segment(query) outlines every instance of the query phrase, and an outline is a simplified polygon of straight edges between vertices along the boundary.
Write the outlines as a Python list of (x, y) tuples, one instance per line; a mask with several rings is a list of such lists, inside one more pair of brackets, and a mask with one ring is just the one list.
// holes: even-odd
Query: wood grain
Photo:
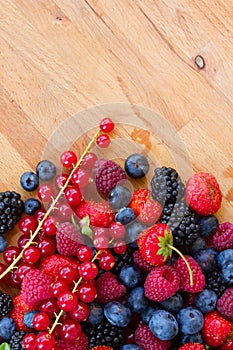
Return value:
[[(20, 191), (19, 176), (26, 170), (34, 170), (56, 128), (75, 114), (92, 106), (121, 102), (133, 105), (141, 105), (158, 113), (174, 128), (186, 147), (193, 171), (202, 170), (214, 173), (220, 182), (224, 197), (222, 208), (218, 215), (221, 221), (232, 220), (233, 192), (233, 163), (232, 159), (233, 145), (233, 44), (233, 7), (232, 0), (200, 0), (195, 2), (187, 0), (82, 0), (78, 1), (74, 0), (0, 0), (0, 142), (1, 150), (0, 167), (1, 171), (0, 190), (13, 189)], [(148, 143), (148, 133), (140, 134), (140, 130), (129, 130), (125, 127), (126, 133), (119, 136), (127, 135), (138, 144), (144, 142), (147, 149), (151, 147), (159, 163), (169, 163), (169, 157), (158, 139), (152, 137)], [(201, 70), (197, 67), (194, 60), (197, 54), (205, 59), (205, 68)], [(82, 125), (77, 121), (78, 133), (82, 131)], [(153, 123), (152, 129), (156, 131), (156, 125), (148, 119), (148, 124)], [(23, 193), (23, 199), (28, 195)]]

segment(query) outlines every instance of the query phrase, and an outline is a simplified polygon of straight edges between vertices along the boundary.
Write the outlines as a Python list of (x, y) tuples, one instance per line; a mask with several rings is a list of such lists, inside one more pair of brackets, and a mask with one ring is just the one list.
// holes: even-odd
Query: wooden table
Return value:
[(233, 5), (232, 0), (199, 1), (177, 0), (0, 0), (0, 147), (1, 151), (0, 164), (0, 191), (9, 189), (23, 192), (19, 185), (20, 175), (27, 170), (33, 170), (42, 156), (43, 151), (55, 128), (74, 114), (91, 106), (121, 102), (143, 106), (157, 112), (173, 126), (186, 147), (193, 171), (203, 170), (214, 173), (221, 185), (224, 198), (222, 208), (218, 215), (220, 221), (232, 220), (233, 190), (233, 164), (232, 160), (233, 144), (233, 86), (232, 82), (233, 74)]

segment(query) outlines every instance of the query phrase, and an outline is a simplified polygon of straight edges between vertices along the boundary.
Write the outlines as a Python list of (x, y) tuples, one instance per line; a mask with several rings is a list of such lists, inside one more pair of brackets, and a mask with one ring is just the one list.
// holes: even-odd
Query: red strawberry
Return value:
[(141, 324), (137, 329), (135, 335), (135, 340), (140, 349), (145, 350), (168, 350), (169, 347), (171, 343), (170, 341), (163, 341), (157, 338), (151, 331), (148, 325), (144, 324)]
[(159, 223), (144, 231), (138, 236), (137, 243), (139, 247), (140, 252), (143, 258), (150, 264), (157, 266), (161, 265), (167, 261), (170, 256), (171, 258), (172, 252), (173, 237), (171, 231), (167, 225)]
[(191, 343), (187, 343), (182, 346), (177, 349), (179, 350), (205, 350), (205, 348), (202, 344), (198, 343), (193, 343), (189, 342)]
[(204, 289), (205, 281), (205, 277), (203, 273), (201, 268), (193, 258), (189, 256), (185, 256), (186, 259), (192, 271), (193, 277), (193, 286), (191, 286), (190, 281), (190, 273), (186, 264), (183, 258), (179, 257), (175, 262), (173, 266), (180, 275), (180, 289), (183, 291), (191, 293), (196, 293), (201, 291)]
[(43, 271), (36, 269), (31, 269), (25, 276), (23, 279), (22, 284), (22, 288), (21, 292), (23, 301), (28, 305), (31, 306), (36, 306), (42, 300), (47, 299), (53, 296), (51, 292), (50, 284), (54, 281), (53, 277), (44, 273)]
[(59, 350), (87, 350), (88, 348), (88, 339), (85, 333), (83, 332), (82, 332), (79, 338), (74, 341), (66, 341), (62, 339), (56, 340), (56, 349)]
[(218, 251), (222, 251), (228, 249), (233, 249), (233, 224), (229, 222), (225, 222), (225, 223), (220, 224), (217, 229), (215, 234), (213, 235), (212, 239), (213, 247)]
[(97, 291), (97, 301), (101, 304), (105, 304), (112, 301), (118, 300), (125, 295), (126, 291), (126, 290), (125, 286), (120, 284), (117, 279), (115, 275), (110, 272), (106, 272), (101, 275), (97, 281), (96, 287)]
[(155, 301), (160, 302), (168, 298), (177, 292), (179, 288), (180, 284), (180, 278), (179, 274), (173, 267), (166, 265), (160, 266), (155, 268), (149, 273), (146, 279), (144, 286), (145, 290), (145, 294), (148, 299)]
[(205, 343), (209, 346), (217, 347), (219, 346), (225, 341), (231, 330), (231, 326), (230, 322), (223, 318), (216, 310), (205, 315), (204, 316), (204, 324), (202, 329), (202, 333), (204, 340)]
[(24, 314), (29, 311), (33, 310), (33, 307), (28, 306), (24, 301), (22, 298), (21, 294), (19, 294), (13, 299), (13, 303), (14, 307), (9, 316), (12, 317), (15, 322), (16, 326), (16, 328), (18, 331), (22, 330), (28, 332), (29, 332), (32, 330), (25, 326), (24, 321)]
[(136, 265), (144, 272), (149, 272), (153, 270), (154, 268), (154, 266), (148, 263), (147, 262), (142, 256), (139, 250), (135, 251), (133, 255), (134, 263)]
[(90, 219), (90, 223), (92, 226), (101, 227), (108, 227), (114, 220), (114, 213), (111, 209), (107, 202), (102, 202), (98, 203), (93, 201), (82, 201), (78, 207), (77, 210), (77, 216), (81, 219), (88, 215)]
[(233, 348), (233, 338), (229, 337), (231, 338), (227, 338), (222, 345), (218, 347), (218, 350), (232, 350)]
[(220, 209), (222, 198), (222, 194), (218, 183), (215, 177), (211, 174), (202, 172), (198, 172), (191, 177), (188, 181), (186, 187), (186, 200), (190, 207), (199, 214), (205, 216), (210, 215), (216, 213)]
[(161, 215), (162, 211), (162, 206), (157, 202), (149, 198), (150, 193), (148, 190), (144, 189), (139, 189), (134, 192), (132, 196), (132, 199), (129, 206), (132, 208), (137, 216), (138, 221), (148, 226), (154, 225), (157, 222)]
[(57, 229), (56, 235), (57, 249), (60, 254), (66, 256), (76, 256), (78, 248), (79, 248), (82, 243), (83, 245), (83, 237), (81, 233), (77, 231), (77, 230), (74, 225), (73, 225), (69, 222), (64, 222), (59, 225)]
[(62, 256), (62, 255), (55, 254), (47, 258), (43, 261), (42, 266), (41, 268), (43, 272), (54, 277), (58, 277), (57, 276), (62, 267), (66, 265), (70, 267), (72, 267), (77, 270), (80, 264), (79, 263), (77, 260), (67, 257)]

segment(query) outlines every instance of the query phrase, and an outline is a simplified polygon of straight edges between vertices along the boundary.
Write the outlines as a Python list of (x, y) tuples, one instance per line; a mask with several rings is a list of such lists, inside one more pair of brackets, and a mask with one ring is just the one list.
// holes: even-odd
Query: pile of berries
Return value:
[[(220, 224), (215, 215), (221, 205), (222, 195), (216, 179), (213, 175), (201, 172), (193, 175), (185, 186), (175, 169), (164, 167), (155, 169), (149, 188), (129, 189), (126, 180), (141, 179), (148, 174), (150, 164), (143, 154), (131, 154), (125, 161), (124, 168), (109, 159), (99, 159), (90, 150), (94, 142), (103, 149), (110, 145), (109, 133), (114, 130), (114, 123), (109, 117), (101, 121), (99, 129), (80, 159), (70, 150), (63, 152), (60, 158), (63, 169), (61, 174), (57, 174), (57, 168), (51, 161), (43, 160), (37, 165), (35, 173), (28, 171), (21, 176), (20, 183), (25, 191), (37, 191), (37, 198), (27, 199), (23, 205), (19, 195), (13, 192), (0, 193), (1, 228), (4, 234), (19, 220), (18, 227), (21, 233), (16, 246), (9, 246), (0, 239), (0, 247), (3, 254), (4, 263), (0, 263), (0, 281), (17, 289), (19, 294), (12, 298), (0, 290), (0, 342), (9, 344), (11, 350), (65, 350), (201, 350), (206, 349), (233, 350), (233, 224), (228, 222)], [(97, 202), (85, 196), (92, 184), (105, 200)], [(23, 209), (25, 213), (20, 220)]]

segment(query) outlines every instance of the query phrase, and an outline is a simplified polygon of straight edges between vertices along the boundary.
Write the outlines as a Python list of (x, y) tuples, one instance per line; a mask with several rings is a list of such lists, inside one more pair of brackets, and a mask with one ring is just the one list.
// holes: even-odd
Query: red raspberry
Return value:
[(180, 282), (180, 278), (179, 274), (173, 267), (166, 265), (157, 267), (149, 273), (146, 279), (144, 286), (145, 290), (145, 294), (148, 299), (155, 301), (160, 302), (168, 298), (174, 294), (179, 290)]
[(189, 264), (193, 274), (193, 286), (190, 285), (190, 277), (188, 269), (186, 264), (184, 260), (180, 257), (175, 262), (173, 266), (175, 269), (180, 275), (180, 289), (183, 291), (192, 293), (196, 293), (201, 291), (204, 289), (205, 281), (205, 277), (202, 272), (201, 268), (194, 259), (189, 256), (185, 256)]
[(168, 350), (169, 346), (171, 345), (171, 341), (163, 341), (154, 336), (150, 329), (148, 325), (145, 324), (141, 324), (137, 329), (135, 335), (135, 340), (138, 346), (143, 350)]
[(67, 256), (75, 256), (77, 255), (77, 251), (81, 244), (83, 244), (83, 238), (81, 233), (77, 231), (77, 230), (74, 225), (73, 225), (69, 222), (64, 222), (58, 226), (56, 235), (57, 247), (58, 252), (62, 255)]
[(44, 273), (43, 271), (35, 269), (31, 269), (25, 276), (23, 279), (22, 284), (22, 291), (21, 289), (22, 298), (27, 305), (32, 306), (36, 306), (42, 300), (50, 298), (53, 296), (51, 290), (50, 285), (53, 281), (54, 279), (50, 276)]
[(97, 281), (96, 287), (97, 291), (97, 301), (101, 304), (105, 304), (112, 301), (118, 300), (125, 295), (126, 291), (126, 290), (125, 286), (120, 284), (117, 280), (116, 276), (110, 272), (106, 272), (101, 275)]
[(119, 182), (126, 179), (126, 174), (124, 170), (117, 164), (111, 161), (101, 159), (96, 161), (93, 171), (94, 179), (98, 190), (103, 193), (107, 193), (111, 191)]
[(90, 224), (93, 226), (98, 227), (102, 227), (107, 228), (114, 220), (115, 213), (113, 212), (107, 202), (102, 202), (98, 203), (93, 201), (82, 201), (78, 207), (77, 210), (77, 216), (81, 219), (82, 219), (88, 215), (90, 219)]
[(144, 272), (149, 272), (153, 270), (154, 268), (154, 266), (149, 264), (145, 259), (144, 260), (139, 250), (138, 250), (136, 251), (135, 251), (133, 255), (134, 263), (136, 265)]
[(202, 333), (204, 340), (205, 343), (209, 346), (217, 347), (219, 346), (225, 341), (231, 330), (231, 324), (225, 319), (216, 311), (214, 311), (204, 315), (204, 324), (202, 329)]
[(220, 299), (218, 299), (217, 305), (217, 309), (221, 315), (222, 315), (231, 319), (233, 319), (233, 288), (227, 288), (223, 294)]
[(196, 343), (187, 343), (182, 346), (177, 349), (179, 350), (205, 350), (205, 348), (202, 344)]
[(53, 276), (53, 277), (57, 278), (58, 274), (62, 267), (67, 266), (74, 268), (76, 270), (77, 270), (80, 264), (79, 263), (77, 260), (71, 258), (56, 254), (53, 255), (45, 259), (42, 264), (42, 271), (49, 275)]
[(219, 185), (215, 177), (211, 174), (202, 172), (198, 172), (191, 177), (188, 181), (186, 187), (186, 200), (190, 207), (200, 215), (207, 216), (215, 213), (221, 208), (222, 194)]
[(85, 333), (83, 332), (82, 332), (79, 338), (74, 341), (69, 342), (62, 339), (56, 340), (56, 343), (57, 349), (62, 350), (87, 350), (88, 348), (88, 339)]
[(217, 229), (215, 234), (213, 235), (212, 239), (213, 247), (218, 251), (222, 251), (228, 249), (233, 249), (233, 224), (229, 222), (225, 222), (225, 223), (220, 224)]

